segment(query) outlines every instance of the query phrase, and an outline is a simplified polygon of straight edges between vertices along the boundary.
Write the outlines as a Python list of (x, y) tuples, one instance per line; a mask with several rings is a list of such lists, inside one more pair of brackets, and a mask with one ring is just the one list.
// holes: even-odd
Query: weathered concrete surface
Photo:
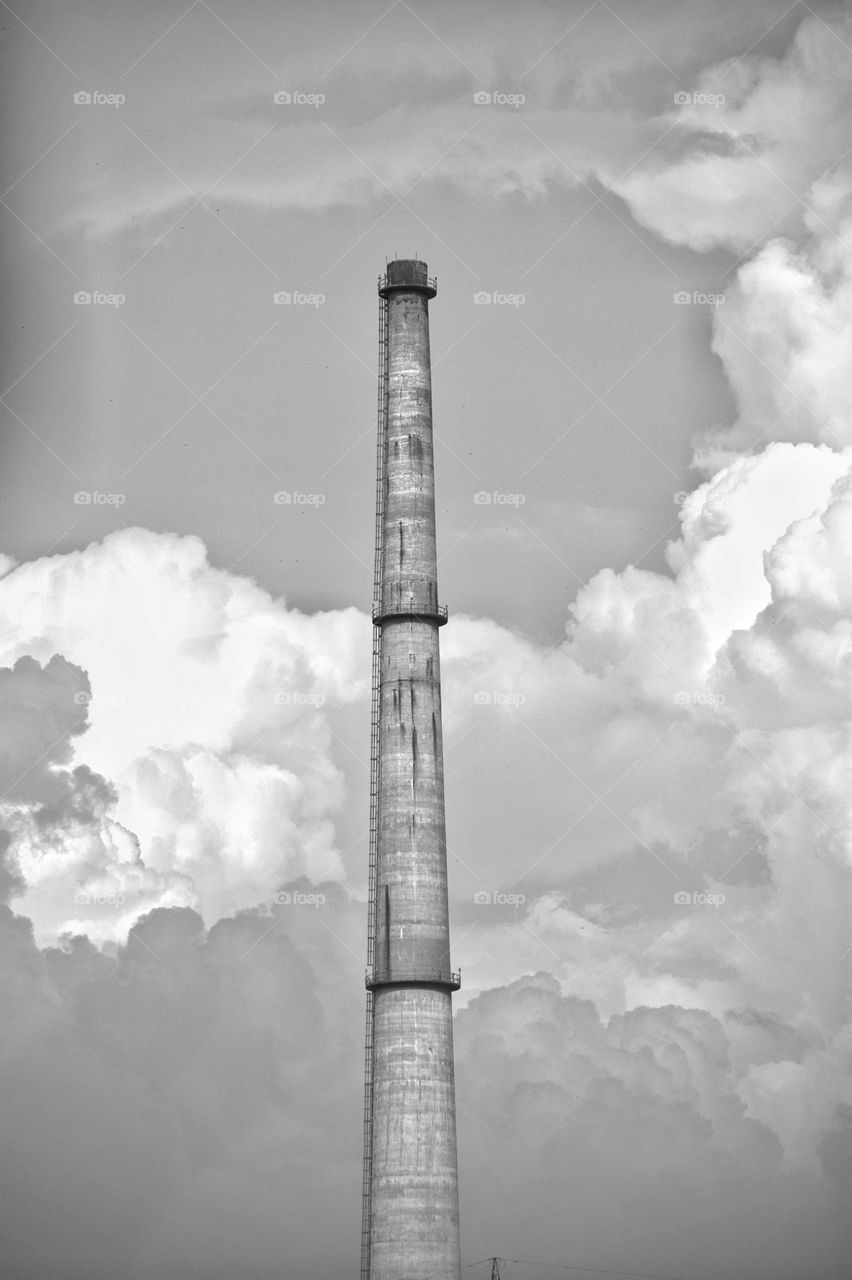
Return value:
[(460, 1263), (451, 1000), (450, 992), (438, 987), (378, 987), (374, 993), (374, 1099), (371, 1270), (372, 1280), (458, 1280)]
[(382, 604), (385, 609), (415, 607), (416, 611), (434, 611), (437, 605), (434, 480), (428, 298), (424, 292), (392, 291), (388, 297), (388, 356), (389, 388), (387, 432), (383, 588)]
[(386, 434), (383, 556), (380, 764), (377, 853), (374, 1006), (371, 1280), (457, 1280), (460, 1272), (451, 996), (454, 980), (450, 965), (443, 780), (438, 607), (428, 305), (429, 294), (424, 263), (396, 262), (388, 267), (388, 409)]

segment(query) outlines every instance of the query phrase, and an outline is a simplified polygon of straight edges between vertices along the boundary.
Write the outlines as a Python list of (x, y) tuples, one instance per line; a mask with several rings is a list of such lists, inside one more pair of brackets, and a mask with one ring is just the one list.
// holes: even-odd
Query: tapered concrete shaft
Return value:
[(379, 765), (373, 989), (373, 1095), (370, 1280), (458, 1280), (460, 1268), (451, 993), (459, 984), (450, 967), (438, 629), (447, 616), (438, 606), (428, 304), (435, 291), (423, 263), (409, 260), (390, 263), (380, 291), (386, 300), (388, 388), (384, 472), (381, 597), (373, 619), (381, 626)]

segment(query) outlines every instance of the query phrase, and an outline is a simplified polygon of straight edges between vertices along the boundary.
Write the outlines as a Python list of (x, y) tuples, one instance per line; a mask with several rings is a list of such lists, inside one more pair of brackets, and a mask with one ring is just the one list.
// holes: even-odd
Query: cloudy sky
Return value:
[(0, 701), (2, 1023), (3, 1275), (43, 1280), (341, 1280), (355, 1273), (359, 1248), (377, 277), (393, 255), (424, 257), (440, 285), (431, 307), (441, 590), (452, 620), (441, 633), (454, 967), (463, 1264), (502, 1254), (515, 1280), (547, 1274), (538, 1263), (706, 1280), (839, 1280), (847, 1274), (852, 1167), (849, 733), (852, 596), (852, 10), (817, 0), (582, 0), (307, 3), (225, 0), (0, 0), (7, 129), (2, 163), (3, 299)]

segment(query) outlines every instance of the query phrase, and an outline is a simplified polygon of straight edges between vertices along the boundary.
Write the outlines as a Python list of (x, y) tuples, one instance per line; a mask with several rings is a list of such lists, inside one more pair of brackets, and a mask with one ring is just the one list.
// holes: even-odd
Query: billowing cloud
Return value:
[(91, 938), (101, 941), (112, 937), (117, 928), (122, 937), (146, 903), (184, 903), (196, 899), (187, 876), (153, 871), (141, 858), (138, 839), (114, 818), (117, 793), (109, 781), (85, 763), (74, 763), (75, 742), (85, 733), (92, 698), (86, 672), (55, 653), (44, 666), (29, 656), (20, 657), (12, 668), (0, 668), (0, 695), (5, 731), (0, 783), (4, 786), (0, 807), (3, 830), (3, 898), (35, 892), (41, 914), (50, 920), (49, 937), (73, 922), (86, 927)]
[[(334, 886), (324, 886), (323, 904), (244, 913), (206, 930), (200, 916), (188, 909), (156, 910), (135, 924), (124, 947), (108, 957), (79, 935), (40, 952), (27, 921), (0, 907), (0, 992), (6, 1049), (0, 1071), (4, 1103), (0, 1125), (6, 1160), (2, 1214), (4, 1274), (77, 1277), (99, 1274), (127, 1277), (270, 1275), (286, 1260), (295, 1273), (320, 1280), (329, 1267), (343, 1269), (357, 1234), (358, 1199), (350, 1195), (360, 1160), (360, 1085), (347, 1066), (362, 1029), (362, 987), (345, 976), (352, 970), (348, 951), (361, 922)], [(325, 1196), (349, 1208), (333, 1213), (318, 1242), (317, 1200)], [(316, 923), (334, 908), (334, 933)]]
[(30, 656), (21, 656), (13, 668), (0, 669), (0, 706), (5, 732), (0, 753), (0, 786), (3, 798), (11, 802), (19, 800), (44, 805), (58, 805), (67, 795), (67, 776), (60, 771), (72, 758), (72, 739), (84, 732), (87, 720), (86, 705), (89, 700), (89, 687), (86, 673), (54, 654), (44, 667)]
[(739, 271), (736, 285), (726, 293), (726, 303), (714, 318), (714, 349), (722, 360), (737, 401), (740, 416), (731, 429), (720, 432), (700, 443), (698, 464), (713, 469), (747, 450), (759, 449), (772, 440), (825, 444), (836, 449), (852, 443), (852, 378), (847, 354), (852, 336), (852, 269), (848, 252), (837, 251), (849, 239), (852, 217), (833, 217), (834, 224), (826, 233), (821, 226), (810, 255), (783, 241), (773, 241)]
[[(342, 798), (342, 774), (332, 758), (328, 710), (365, 697), (365, 672), (356, 659), (359, 638), (369, 635), (368, 624), (353, 610), (309, 617), (290, 611), (251, 582), (210, 567), (199, 540), (126, 529), (80, 552), (23, 565), (2, 580), (6, 625), (2, 661), (28, 654), (43, 661), (56, 652), (88, 673), (81, 706), (72, 702), (73, 713), (90, 727), (75, 748), (78, 765), (106, 776), (116, 793), (100, 804), (98, 836), (81, 827), (49, 865), (21, 830), (19, 858), (38, 897), (26, 904), (48, 936), (66, 928), (113, 929), (122, 938), (135, 916), (155, 905), (200, 905), (210, 918), (269, 899), (277, 887), (303, 874), (313, 879), (341, 878), (332, 817)], [(16, 743), (17, 757), (28, 765), (38, 752), (26, 740)], [(80, 911), (88, 892), (93, 907), (112, 907), (112, 913)], [(83, 896), (67, 893), (72, 864)]]
[(826, 172), (844, 160), (852, 142), (852, 58), (849, 17), (836, 12), (826, 20), (814, 14), (807, 15), (781, 58), (754, 54), (728, 59), (706, 68), (692, 85), (680, 91), (683, 99), (668, 116), (673, 130), (665, 149), (622, 179), (613, 178), (612, 187), (625, 198), (637, 219), (671, 241), (703, 251), (721, 244), (745, 254), (778, 233), (802, 231), (804, 213), (820, 216), (809, 204), (809, 191)]
[[(812, 1076), (814, 1059), (785, 1029), (742, 1010), (729, 1025), (705, 1012), (673, 1006), (633, 1010), (602, 1022), (594, 1003), (563, 995), (554, 979), (540, 973), (478, 997), (456, 1020), (461, 1145), (468, 1163), (467, 1187), (489, 1186), (489, 1204), (468, 1190), (466, 1224), (475, 1257), (495, 1250), (519, 1259), (572, 1258), (575, 1264), (660, 1274), (794, 1280), (805, 1274), (840, 1275), (844, 1246), (835, 1216), (842, 1186), (826, 1197), (819, 1173), (789, 1167), (777, 1134), (742, 1100), (741, 1089), (756, 1097), (761, 1077), (771, 1095), (772, 1081)], [(760, 1028), (764, 1064), (744, 1072), (734, 1045), (744, 1028)], [(526, 1169), (522, 1213), (518, 1204), (518, 1168)], [(602, 1204), (606, 1205), (607, 1230), (601, 1230)]]

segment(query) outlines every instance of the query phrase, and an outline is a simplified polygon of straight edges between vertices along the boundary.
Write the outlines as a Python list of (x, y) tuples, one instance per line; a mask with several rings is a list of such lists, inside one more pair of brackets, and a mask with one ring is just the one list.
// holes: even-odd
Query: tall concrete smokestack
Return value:
[(461, 984), (450, 966), (438, 628), (447, 621), (446, 610), (438, 604), (428, 302), (437, 292), (424, 262), (396, 259), (379, 282), (379, 413), (374, 622), (370, 893), (368, 943), (362, 1280), (458, 1280), (460, 1268), (451, 993)]

